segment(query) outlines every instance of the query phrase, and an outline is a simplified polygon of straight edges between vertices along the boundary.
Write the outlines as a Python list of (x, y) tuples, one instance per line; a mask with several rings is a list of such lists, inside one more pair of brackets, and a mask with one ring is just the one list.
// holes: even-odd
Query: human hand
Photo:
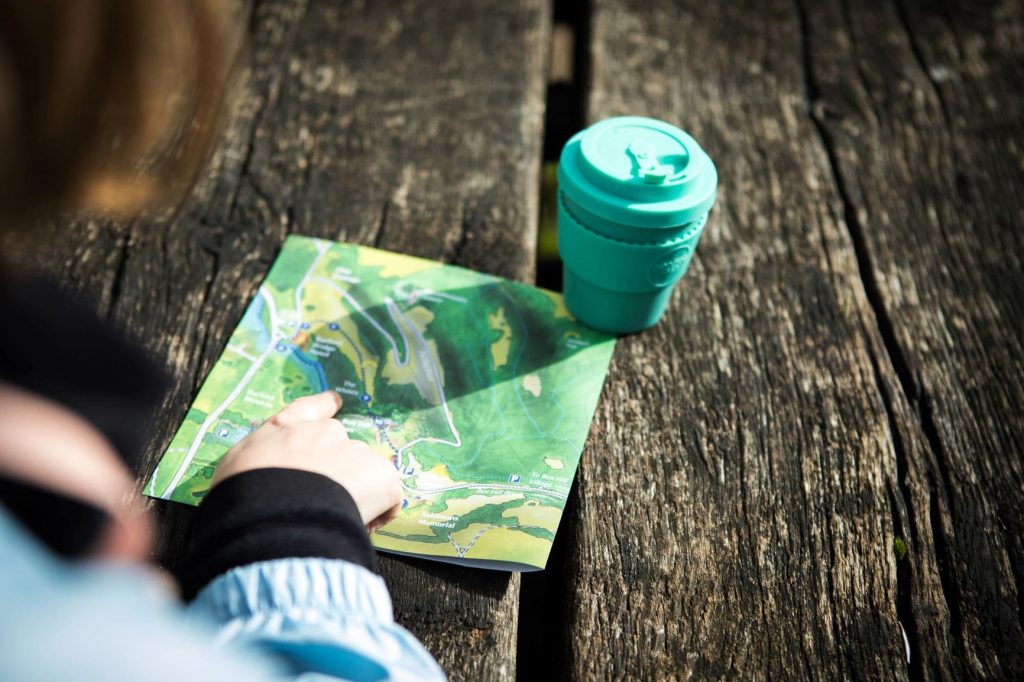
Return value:
[(362, 442), (350, 440), (345, 428), (334, 416), (343, 404), (337, 393), (329, 391), (295, 400), (226, 453), (219, 463), (212, 481), (212, 487), (232, 476), (246, 471), (264, 468), (288, 468), (308, 471), (327, 476), (344, 487), (355, 501), (363, 522), (371, 532), (397, 517), (403, 498), (399, 475), (391, 463)]

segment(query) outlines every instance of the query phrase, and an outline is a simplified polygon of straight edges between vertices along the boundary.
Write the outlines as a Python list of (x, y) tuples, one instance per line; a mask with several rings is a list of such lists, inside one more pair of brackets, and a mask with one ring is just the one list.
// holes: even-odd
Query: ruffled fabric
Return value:
[(383, 579), (363, 567), (343, 560), (306, 558), (265, 561), (233, 569), (216, 579), (200, 592), (188, 609), (192, 615), (218, 624), (218, 644), (248, 642), (284, 661), (304, 680), (331, 678), (351, 680), (444, 680), (444, 674), (431, 656), (409, 632), (394, 622), (391, 602)]

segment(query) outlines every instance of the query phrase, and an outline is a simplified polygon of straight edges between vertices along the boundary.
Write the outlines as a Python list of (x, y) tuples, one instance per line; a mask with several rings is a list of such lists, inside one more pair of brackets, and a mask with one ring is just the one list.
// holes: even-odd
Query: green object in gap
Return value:
[(558, 168), (558, 246), (564, 267), (564, 297), (569, 310), (582, 322), (597, 329), (615, 333), (636, 332), (656, 324), (664, 312), (673, 289), (687, 269), (716, 197), (718, 177), (713, 162), (692, 137), (671, 124), (644, 117), (619, 117), (602, 120), (572, 137), (563, 148)]

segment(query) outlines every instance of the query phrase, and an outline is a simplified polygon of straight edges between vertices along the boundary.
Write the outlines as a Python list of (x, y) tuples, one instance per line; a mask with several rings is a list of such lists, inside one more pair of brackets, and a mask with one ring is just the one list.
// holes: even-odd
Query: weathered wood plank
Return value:
[(689, 272), (659, 327), (621, 341), (580, 471), (576, 512), (571, 528), (578, 563), (568, 604), (573, 677), (586, 679), (727, 678), (907, 678), (908, 668), (897, 608), (898, 570), (893, 548), (898, 472), (884, 389), (892, 373), (860, 273), (838, 186), (809, 110), (802, 13), (792, 2), (705, 3), (597, 0), (593, 20), (590, 119), (637, 112), (677, 122), (699, 140), (720, 167), (720, 200)]
[[(549, 7), (541, 0), (440, 3), (424, 0), (400, 3), (273, 0), (256, 3), (251, 24), (251, 45), (237, 109), (210, 171), (178, 214), (124, 228), (92, 222), (74, 227), (50, 265), (98, 302), (99, 307), (170, 365), (178, 379), (154, 428), (143, 476), (152, 468), (288, 233), (330, 237), (451, 262), (519, 280), (532, 280)], [(519, 576), (383, 558), (382, 571), (392, 589), (398, 619), (420, 637), (454, 679), (514, 679)], [(159, 505), (163, 518), (162, 560), (172, 564), (190, 543), (191, 512), (183, 507)]]
[(818, 89), (814, 110), (835, 167), (869, 294), (899, 378), (891, 392), (910, 408), (896, 422), (902, 438), (920, 443), (899, 454), (906, 533), (909, 539), (907, 600), (914, 616), (909, 632), (922, 678), (1024, 678), (1024, 317), (1024, 193), (1024, 7), (1018, 2), (900, 2), (850, 3), (848, 7), (808, 2), (807, 22), (812, 78)]

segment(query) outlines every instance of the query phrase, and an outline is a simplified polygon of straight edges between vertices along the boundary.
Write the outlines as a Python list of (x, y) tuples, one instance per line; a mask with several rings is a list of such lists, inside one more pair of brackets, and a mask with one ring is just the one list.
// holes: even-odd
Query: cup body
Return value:
[(563, 148), (559, 169), (558, 242), (564, 269), (564, 295), (567, 306), (576, 318), (594, 328), (614, 333), (633, 333), (654, 325), (663, 314), (674, 287), (686, 271), (704, 227), (717, 190), (717, 173), (711, 160), (685, 132), (664, 122), (638, 117), (621, 117), (604, 120), (577, 134)]

